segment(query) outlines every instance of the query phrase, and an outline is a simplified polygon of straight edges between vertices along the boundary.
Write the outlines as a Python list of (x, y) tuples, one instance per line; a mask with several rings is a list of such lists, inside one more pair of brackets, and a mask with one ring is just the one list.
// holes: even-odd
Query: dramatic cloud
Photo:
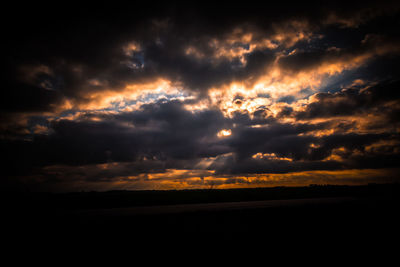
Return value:
[(144, 4), (121, 7), (104, 7), (99, 4), (80, 9), (73, 6), (63, 6), (62, 10), (38, 5), (21, 8), (14, 5), (7, 6), (8, 12), (16, 16), (12, 26), (6, 30), (5, 68), (0, 110), (0, 145), (4, 156), (2, 182), (6, 188), (34, 188), (38, 190), (73, 190), (90, 189), (103, 190), (119, 188), (142, 189), (201, 188), (218, 187), (223, 188), (280, 185), (302, 185), (312, 183), (359, 183), (395, 181), (399, 173), (400, 153), (400, 105), (398, 61), (400, 56), (399, 19), (400, 5), (383, 1), (378, 3), (370, 2), (340, 2), (323, 6), (319, 3), (278, 4), (263, 8), (251, 2), (235, 7), (228, 6), (216, 7), (201, 2), (188, 6), (181, 4), (163, 4), (156, 7)]

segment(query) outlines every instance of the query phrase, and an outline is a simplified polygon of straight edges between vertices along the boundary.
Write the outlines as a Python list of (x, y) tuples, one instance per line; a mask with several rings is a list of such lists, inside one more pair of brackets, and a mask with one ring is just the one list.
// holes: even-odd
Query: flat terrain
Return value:
[(360, 200), (353, 197), (338, 197), (332, 198), (317, 198), (297, 199), (252, 201), (230, 202), (209, 203), (189, 204), (163, 205), (151, 206), (126, 207), (120, 208), (94, 209), (90, 209), (67, 211), (61, 212), (58, 216), (80, 216), (88, 218), (95, 216), (106, 216), (119, 217), (128, 216), (176, 214), (199, 212), (217, 212), (234, 211), (254, 209), (276, 208), (289, 207), (303, 207), (307, 205), (324, 205), (344, 203), (353, 203)]
[(376, 248), (395, 249), (394, 245), (399, 239), (399, 185), (373, 185), (357, 187), (337, 186), (319, 186), (299, 188), (279, 188), (224, 190), (148, 191), (97, 192), (58, 194), (43, 194), (33, 193), (7, 196), (3, 203), (11, 203), (5, 209), (6, 236), (10, 244), (35, 246), (36, 242), (45, 240), (49, 244), (64, 245), (72, 242), (79, 247), (119, 244), (124, 240), (145, 246), (168, 245), (171, 241), (189, 245), (225, 246), (230, 245), (240, 246), (253, 242), (261, 242), (262, 246), (304, 246), (305, 242), (310, 242), (319, 249), (334, 242), (342, 243), (340, 249), (353, 249), (355, 245), (367, 249)]

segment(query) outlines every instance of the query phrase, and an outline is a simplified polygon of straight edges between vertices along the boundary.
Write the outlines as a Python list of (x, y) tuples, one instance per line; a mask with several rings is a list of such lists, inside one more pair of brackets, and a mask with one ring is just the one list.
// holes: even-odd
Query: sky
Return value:
[(218, 5), (201, 1), (182, 3), (133, 2), (129, 5), (93, 3), (83, 6), (78, 2), (46, 4), (7, 4), (4, 9), (7, 15), (2, 17), (3, 51), (3, 78), (0, 101), (0, 146), (3, 157), (0, 186), (6, 190), (29, 190), (57, 192), (91, 190), (147, 190), (266, 187), (273, 186), (303, 186), (311, 184), (358, 184), (400, 182), (400, 78), (398, 65), (400, 56), (400, 5), (394, 1), (343, 1), (279, 3), (262, 6), (256, 2), (222, 2)]

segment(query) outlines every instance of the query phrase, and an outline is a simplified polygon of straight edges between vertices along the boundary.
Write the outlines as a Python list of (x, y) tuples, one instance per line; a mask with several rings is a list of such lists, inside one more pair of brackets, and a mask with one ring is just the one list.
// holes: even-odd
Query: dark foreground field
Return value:
[(116, 246), (122, 242), (130, 246), (171, 248), (172, 244), (185, 247), (196, 246), (219, 247), (234, 246), (243, 248), (251, 246), (281, 248), (294, 248), (328, 250), (328, 246), (334, 246), (337, 252), (349, 252), (360, 248), (367, 252), (382, 249), (390, 253), (397, 251), (400, 221), (398, 217), (399, 209), (400, 187), (397, 183), (389, 185), (347, 186), (315, 186), (296, 188), (279, 188), (216, 190), (156, 191), (140, 191), (86, 192), (62, 194), (33, 193), (15, 194), (3, 193), (5, 236), (9, 246), (17, 248), (38, 248), (39, 244), (47, 244), (47, 248), (56, 249), (62, 246), (68, 246), (72, 249)]

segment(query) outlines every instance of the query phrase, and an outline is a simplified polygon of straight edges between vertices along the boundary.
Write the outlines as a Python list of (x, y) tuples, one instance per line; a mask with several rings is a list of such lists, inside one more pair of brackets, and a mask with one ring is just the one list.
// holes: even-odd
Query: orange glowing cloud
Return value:
[(272, 160), (289, 161), (294, 161), (290, 158), (284, 157), (279, 157), (274, 153), (263, 153), (259, 152), (253, 155), (252, 156), (253, 159), (265, 159)]
[[(128, 189), (137, 190), (168, 190), (191, 189), (213, 189), (250, 188), (284, 186), (307, 186), (311, 184), (354, 185), (360, 185), (368, 183), (395, 181), (398, 170), (394, 169), (354, 169), (350, 170), (320, 171), (308, 171), (278, 174), (260, 174), (241, 176), (234, 176), (228, 175), (220, 176), (216, 176), (211, 173), (209, 175), (197, 176), (189, 170), (172, 170), (165, 173), (152, 174), (158, 178), (148, 179), (144, 175), (129, 178), (123, 177), (106, 182), (96, 182), (80, 181), (73, 184), (76, 188), (88, 187), (86, 188), (96, 188), (96, 190)], [(185, 177), (184, 173), (189, 174)]]
[(229, 136), (233, 133), (232, 132), (230, 129), (225, 129), (221, 130), (221, 131), (217, 133), (217, 136), (221, 138)]
[(134, 41), (132, 41), (123, 46), (122, 49), (125, 55), (127, 56), (131, 56), (136, 52), (140, 52), (142, 50), (141, 46), (138, 42)]
[(238, 58), (242, 64), (246, 66), (246, 55), (257, 50), (270, 49), (275, 49), (281, 46), (285, 48), (291, 47), (300, 41), (313, 39), (313, 33), (310, 31), (308, 23), (301, 21), (291, 21), (282, 25), (278, 24), (273, 25), (271, 32), (265, 36), (262, 30), (247, 26), (239, 27), (224, 35), (223, 38), (212, 38), (206, 41), (207, 52), (194, 45), (189, 45), (184, 51), (186, 55), (194, 57), (198, 59), (204, 59), (211, 60), (215, 62), (222, 59), (226, 59), (231, 61)]
[[(144, 98), (148, 95), (152, 94), (161, 97), (168, 95), (182, 95), (182, 90), (176, 85), (175, 85), (169, 80), (159, 78), (149, 82), (129, 84), (120, 90), (113, 90), (112, 88), (88, 93), (81, 97), (85, 100), (77, 102), (69, 101), (69, 108), (75, 108), (83, 110), (99, 110), (109, 108), (115, 105), (122, 106), (129, 109), (135, 109), (145, 102)], [(126, 107), (125, 106), (126, 102), (137, 100), (137, 105)]]
[[(278, 55), (272, 66), (265, 68), (262, 74), (258, 76), (253, 76), (246, 80), (242, 81), (235, 81), (228, 84), (212, 88), (209, 91), (210, 104), (218, 107), (228, 116), (237, 111), (246, 111), (253, 113), (260, 108), (274, 110), (273, 106), (279, 98), (290, 95), (296, 99), (307, 97), (310, 91), (315, 93), (324, 82), (326, 78), (342, 73), (344, 71), (354, 69), (359, 67), (375, 56), (399, 51), (399, 47), (392, 44), (388, 44), (377, 48), (366, 49), (364, 52), (353, 55), (347, 54), (340, 54), (330, 57), (316, 65), (312, 67), (302, 69), (296, 72), (291, 71), (281, 66), (280, 59), (291, 55)], [(303, 105), (312, 102), (312, 97), (308, 100), (303, 100)]]

